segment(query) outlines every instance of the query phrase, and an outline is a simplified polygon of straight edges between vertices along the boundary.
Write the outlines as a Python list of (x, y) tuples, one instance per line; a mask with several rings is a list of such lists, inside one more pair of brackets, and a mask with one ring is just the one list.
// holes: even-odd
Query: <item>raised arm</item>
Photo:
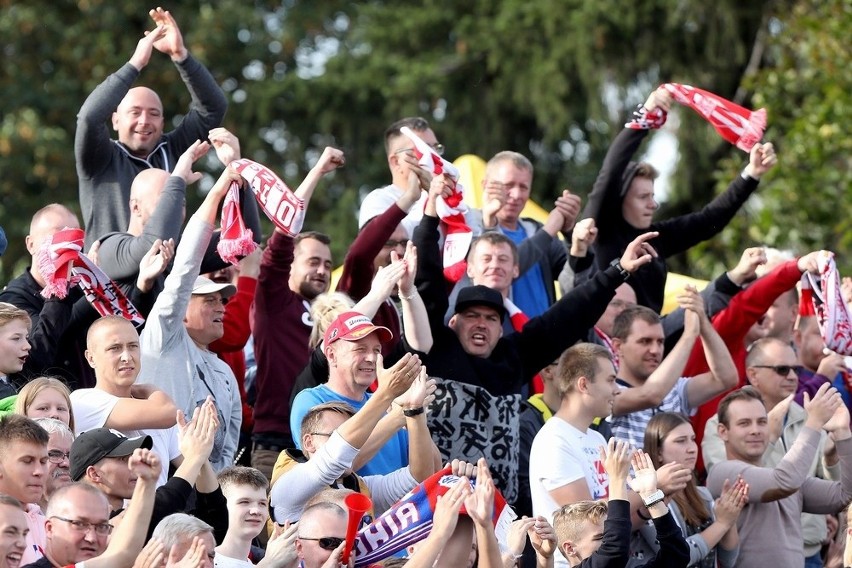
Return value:
[(408, 186), (393, 206), (372, 219), (363, 226), (348, 249), (343, 265), (343, 269), (337, 285), (337, 291), (345, 292), (358, 301), (369, 292), (374, 268), (374, 261), (403, 219), (420, 197), (422, 191), (419, 179), (415, 172), (410, 172), (408, 180)]
[(305, 208), (307, 208), (313, 193), (322, 177), (332, 172), (345, 164), (345, 159), (342, 151), (331, 147), (326, 147), (315, 165), (309, 171), (305, 178), (295, 191), (295, 195), (305, 201)]
[(657, 538), (660, 548), (653, 560), (643, 566), (650, 568), (667, 568), (673, 566), (687, 566), (689, 559), (689, 548), (680, 529), (674, 520), (665, 501), (657, 490), (657, 476), (650, 457), (647, 453), (638, 450), (633, 457), (633, 467), (635, 477), (628, 481), (631, 488), (642, 498), (653, 521), (657, 532)]
[(648, 113), (659, 109), (667, 111), (671, 103), (671, 95), (661, 88), (653, 91), (644, 104), (635, 112), (632, 120), (625, 125), (610, 145), (600, 171), (588, 198), (586, 206), (582, 214), (582, 218), (593, 218), (603, 232), (611, 231), (622, 218), (621, 205), (622, 176), (629, 162), (652, 127), (657, 127), (646, 120)]
[(222, 90), (208, 70), (189, 53), (185, 46), (179, 26), (169, 11), (159, 8), (148, 12), (156, 25), (164, 30), (163, 36), (154, 42), (153, 47), (169, 57), (175, 65), (191, 97), (189, 111), (178, 126), (172, 131), (165, 135), (180, 151), (197, 139), (205, 139), (210, 130), (221, 125), (228, 106), (227, 100)]
[(186, 481), (190, 486), (195, 486), (203, 466), (207, 463), (213, 448), (214, 438), (219, 425), (216, 411), (213, 406), (212, 397), (208, 398), (202, 405), (194, 409), (192, 418), (189, 422), (181, 410), (177, 411), (177, 420), (179, 435), (179, 445), (183, 460), (174, 475)]
[(403, 333), (409, 346), (419, 352), (427, 354), (431, 351), (433, 341), (428, 312), (415, 284), (418, 261), (417, 248), (409, 241), (404, 256), (401, 260), (395, 251), (391, 253), (392, 261), (403, 263), (404, 271), (398, 282), (399, 296), (402, 307)]
[(567, 347), (587, 337), (588, 332), (606, 309), (618, 286), (636, 271), (656, 257), (656, 250), (647, 242), (656, 236), (655, 231), (640, 235), (629, 244), (617, 264), (595, 274), (591, 279), (576, 287), (558, 301), (541, 315), (528, 321), (521, 332), (512, 335), (517, 342), (524, 366), (524, 374), (531, 377), (558, 357)]
[(434, 457), (438, 452), (436, 447), (431, 437), (427, 422), (425, 409), (429, 406), (429, 399), (434, 400), (434, 392), (436, 388), (435, 379), (428, 379), (426, 367), (421, 366), (417, 377), (409, 390), (396, 400), (402, 407), (409, 436), (409, 470), (416, 481), (421, 483), (437, 471), (436, 464)]
[(479, 556), (478, 567), (483, 568), (502, 568), (502, 562), (499, 545), (495, 533), (493, 521), (495, 486), (485, 458), (480, 458), (477, 465), (476, 485), (473, 492), (465, 500), (465, 507), (469, 517), (473, 520), (476, 534)]
[[(738, 554), (739, 538), (736, 524), (740, 514), (748, 499), (748, 487), (742, 479), (738, 478), (734, 483), (725, 480), (720, 498), (716, 500), (713, 512), (714, 520), (705, 530), (686, 538), (690, 545), (691, 561), (697, 561), (704, 557), (714, 548), (719, 546), (718, 555), (727, 557), (725, 563), (719, 562), (723, 566), (732, 566)], [(696, 556), (696, 552), (701, 552), (700, 556)]]
[(751, 150), (749, 163), (741, 174), (737, 175), (725, 191), (699, 211), (655, 224), (661, 235), (657, 245), (660, 252), (666, 258), (684, 251), (716, 235), (724, 229), (744, 203), (757, 188), (760, 178), (777, 162), (772, 144), (756, 144)]
[(436, 331), (445, 328), (443, 319), (449, 305), (447, 285), (443, 275), (443, 271), (439, 241), (439, 223), (436, 206), (438, 196), (449, 196), (452, 191), (451, 184), (447, 175), (440, 175), (433, 178), (426, 203), (423, 217), (414, 232), (413, 240), (418, 252), (418, 261), (417, 276), (415, 282), (429, 315), (430, 327), (434, 335)]
[(136, 449), (129, 459), (128, 466), (137, 479), (129, 505), (120, 524), (112, 536), (106, 549), (102, 555), (85, 561), (87, 568), (114, 568), (118, 566), (132, 566), (143, 547), (154, 506), (157, 480), (161, 470), (161, 462), (154, 452), (144, 449)]
[(183, 321), (190, 298), (192, 285), (198, 275), (201, 258), (209, 240), (219, 204), (227, 191), (231, 182), (239, 182), (241, 179), (238, 173), (226, 167), (188, 223), (176, 252), (172, 270), (165, 281), (163, 290), (159, 295), (150, 314), (142, 335), (143, 352), (148, 352), (150, 356), (161, 351), (183, 328)]
[(837, 454), (840, 461), (840, 481), (828, 481), (809, 477), (802, 486), (803, 502), (803, 511), (811, 513), (821, 514), (836, 513), (852, 500), (852, 432), (850, 432), (850, 417), (849, 412), (845, 404), (841, 404), (836, 410), (833, 416), (823, 427), (835, 441)]
[[(137, 198), (131, 192), (130, 209), (131, 219), (129, 235), (116, 235), (102, 240), (98, 252), (99, 264), (108, 276), (114, 279), (124, 279), (139, 273), (139, 263), (157, 239), (165, 241), (171, 239), (176, 242), (180, 237), (184, 214), (184, 204), (186, 197), (186, 187), (201, 178), (201, 174), (193, 171), (193, 164), (207, 153), (210, 145), (197, 139), (180, 157), (171, 176), (167, 180), (154, 210), (146, 221), (141, 220), (142, 211)], [(141, 172), (140, 176), (146, 176), (147, 172)]]
[(251, 334), (250, 319), (250, 313), (256, 290), (259, 272), (262, 249), (258, 247), (255, 251), (240, 260), (236, 294), (229, 299), (223, 320), (224, 333), (222, 337), (211, 344), (209, 349), (217, 353), (241, 351), (245, 346)]
[[(471, 492), (469, 479), (462, 477), (443, 495), (438, 497), (434, 512), (432, 529), (426, 539), (409, 558), (406, 564), (407, 568), (433, 568), (436, 561), (442, 554), (456, 527), (460, 509)], [(461, 562), (468, 559), (449, 559)]]
[[(247, 184), (242, 184), (239, 190), (239, 202), (240, 214), (247, 230), (251, 231), (251, 238), (256, 244), (260, 244), (262, 240), (262, 230), (258, 205), (251, 189)], [(233, 161), (241, 158), (239, 138), (225, 128), (220, 127), (210, 130), (208, 137), (215, 150), (218, 159), (226, 167)], [(218, 254), (218, 247), (221, 237), (221, 231), (217, 230), (212, 237), (201, 264), (200, 273), (204, 274), (224, 269), (230, 265)]]
[(700, 296), (693, 287), (689, 287), (677, 297), (680, 305), (686, 310), (683, 334), (671, 352), (667, 354), (660, 364), (642, 385), (622, 390), (620, 395), (616, 397), (613, 407), (613, 415), (620, 416), (636, 411), (659, 406), (681, 376), (694, 344), (700, 333), (700, 321), (699, 311), (703, 312), (703, 303)]
[(352, 446), (359, 449), (364, 446), (379, 421), (383, 416), (395, 398), (405, 393), (412, 384), (421, 373), (422, 365), (417, 355), (407, 354), (386, 371), (382, 365), (382, 360), (380, 354), (377, 363), (377, 374), (378, 388), (369, 399), (362, 409), (338, 428), (340, 435)]
[[(405, 392), (390, 411), (388, 411), (390, 404), (385, 404), (381, 418), (373, 427), (366, 440), (361, 443), (360, 450), (352, 463), (353, 470), (359, 470), (372, 459), (391, 438), (395, 436), (398, 431), (406, 425), (407, 419), (403, 413), (400, 403), (410, 399), (409, 393)], [(391, 377), (406, 375), (409, 386), (421, 372), (422, 363), (417, 355), (406, 353), (398, 362), (388, 369), (383, 368), (383, 358), (377, 362), (378, 380), (381, 381), (384, 375)]]
[[(788, 497), (800, 489), (807, 478), (819, 444), (820, 431), (843, 402), (838, 391), (826, 384), (819, 389), (813, 399), (805, 398), (805, 408), (808, 414), (804, 427), (791, 447), (775, 468), (767, 468), (752, 466), (740, 461), (729, 461), (718, 464), (711, 469), (707, 482), (707, 487), (715, 497), (721, 495), (724, 480), (733, 478), (740, 474), (749, 486), (749, 503), (771, 502)], [(725, 427), (721, 424), (719, 428), (721, 433)]]
[(687, 397), (690, 407), (695, 408), (719, 394), (736, 387), (738, 380), (738, 373), (728, 348), (713, 326), (703, 307), (703, 300), (701, 301), (702, 307), (697, 313), (700, 323), (700, 336), (703, 344), (705, 356), (711, 372), (692, 377), (687, 383), (686, 388)]
[(77, 117), (74, 149), (78, 175), (85, 179), (92, 179), (109, 165), (110, 147), (112, 143), (109, 129), (106, 122), (129, 90), (141, 71), (149, 62), (154, 43), (163, 37), (165, 33), (164, 27), (158, 25), (155, 29), (140, 39), (135, 50), (128, 63), (107, 78), (91, 92), (81, 107)]

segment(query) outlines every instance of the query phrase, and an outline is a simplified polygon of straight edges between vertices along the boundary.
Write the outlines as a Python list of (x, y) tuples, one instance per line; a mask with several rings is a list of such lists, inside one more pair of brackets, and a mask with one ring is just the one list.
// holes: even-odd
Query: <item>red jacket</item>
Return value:
[[(713, 325), (727, 346), (738, 371), (739, 381), (736, 389), (746, 385), (745, 362), (747, 352), (744, 340), (749, 330), (766, 312), (780, 295), (794, 287), (801, 278), (801, 272), (798, 268), (796, 260), (791, 260), (780, 265), (752, 284), (745, 290), (733, 297), (728, 307), (717, 313), (712, 320)], [(730, 391), (726, 391), (700, 406), (692, 421), (699, 447), (702, 441), (706, 422), (717, 413), (718, 406), (722, 398)], [(710, 371), (704, 352), (703, 345), (699, 340), (695, 345), (682, 375), (690, 377)], [(696, 470), (703, 471), (704, 464), (700, 451)]]

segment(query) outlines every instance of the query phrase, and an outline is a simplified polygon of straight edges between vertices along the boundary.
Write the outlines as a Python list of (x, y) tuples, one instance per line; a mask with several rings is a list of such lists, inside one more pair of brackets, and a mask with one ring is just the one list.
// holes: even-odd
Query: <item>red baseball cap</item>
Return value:
[(365, 337), (374, 332), (380, 333), (380, 342), (387, 342), (393, 339), (393, 334), (388, 328), (374, 325), (368, 317), (358, 312), (352, 311), (341, 313), (326, 330), (324, 336), (324, 344), (327, 346), (338, 340), (351, 341), (356, 341)]

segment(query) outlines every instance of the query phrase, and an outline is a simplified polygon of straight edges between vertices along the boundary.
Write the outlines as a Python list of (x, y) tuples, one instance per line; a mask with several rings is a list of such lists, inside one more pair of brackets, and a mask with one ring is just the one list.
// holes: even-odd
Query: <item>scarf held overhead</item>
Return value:
[(87, 299), (101, 316), (116, 315), (125, 318), (137, 326), (144, 324), (144, 319), (130, 301), (109, 277), (82, 252), (84, 239), (84, 230), (67, 228), (57, 232), (44, 242), (37, 255), (38, 268), (46, 283), (40, 295), (46, 298), (55, 296), (61, 299), (67, 297), (69, 286), (79, 285)]
[(253, 235), (251, 230), (246, 227), (240, 209), (240, 184), (232, 182), (224, 199), (222, 211), (220, 237), (217, 249), (219, 256), (225, 261), (237, 266), (240, 258), (250, 254), (257, 248), (257, 244), (252, 240)]
[(258, 202), (266, 214), (278, 228), (290, 236), (295, 236), (301, 231), (305, 216), (305, 204), (304, 200), (296, 196), (280, 178), (270, 169), (263, 165), (248, 159), (242, 159), (231, 162), (229, 166), (240, 174), (249, 184)]
[(415, 156), (422, 167), (433, 175), (445, 174), (450, 178), (453, 188), (453, 194), (447, 198), (439, 197), (436, 204), (438, 216), (446, 232), (443, 249), (443, 269), (445, 278), (450, 282), (455, 283), (464, 275), (466, 268), (466, 256), (472, 240), (472, 231), (465, 221), (464, 214), (468, 209), (464, 201), (463, 187), (459, 182), (460, 172), (454, 165), (441, 157), (424, 141), (408, 127), (403, 127), (399, 130), (413, 142)]
[(764, 108), (752, 111), (710, 92), (687, 85), (675, 83), (667, 83), (662, 85), (674, 98), (679, 103), (693, 109), (713, 126), (723, 138), (745, 152), (750, 152), (753, 146), (761, 140), (767, 123), (766, 112)]
[(843, 356), (852, 356), (852, 317), (841, 293), (841, 280), (834, 259), (834, 253), (827, 251), (820, 251), (817, 257), (819, 275), (815, 275), (808, 272), (802, 276), (802, 295), (801, 302), (804, 308), (799, 311), (805, 315), (815, 314), (820, 331), (827, 348)]

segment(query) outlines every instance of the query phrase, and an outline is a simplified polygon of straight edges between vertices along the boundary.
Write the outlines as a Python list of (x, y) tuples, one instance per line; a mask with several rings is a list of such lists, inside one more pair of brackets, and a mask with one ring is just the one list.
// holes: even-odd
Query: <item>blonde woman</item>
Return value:
[(312, 349), (316, 348), (322, 340), (326, 329), (336, 318), (340, 313), (351, 310), (355, 305), (354, 300), (346, 294), (341, 292), (331, 292), (322, 294), (316, 297), (311, 305), (310, 315), (313, 322), (313, 327), (309, 339), (309, 347)]

